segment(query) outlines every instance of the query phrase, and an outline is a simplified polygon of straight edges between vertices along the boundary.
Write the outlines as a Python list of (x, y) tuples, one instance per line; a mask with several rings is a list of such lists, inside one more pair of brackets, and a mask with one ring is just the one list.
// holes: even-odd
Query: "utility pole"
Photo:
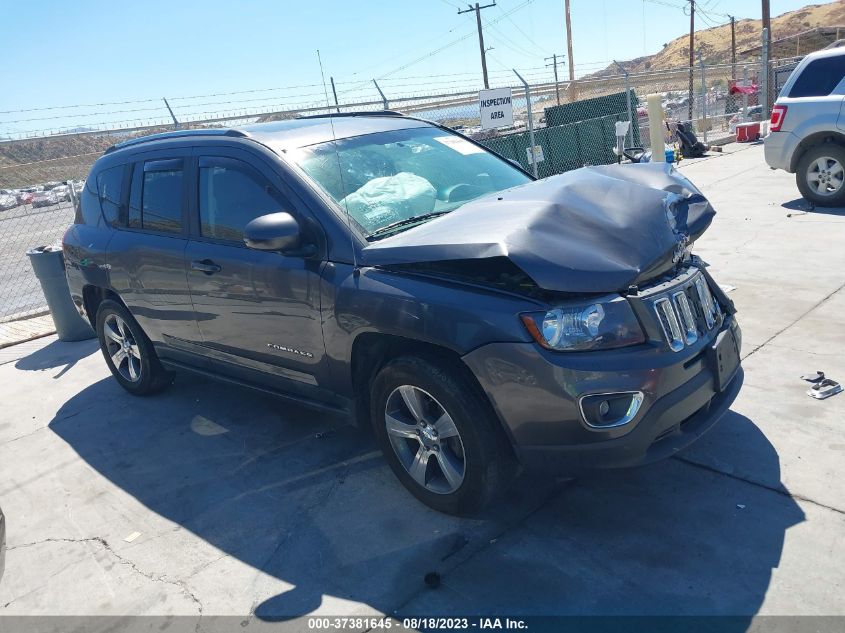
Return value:
[(771, 54), (771, 35), (770, 12), (770, 4), (769, 0), (762, 0), (762, 28), (767, 30), (767, 43), (770, 56)]
[(567, 55), (569, 71), (569, 80), (574, 82), (574, 64), (572, 38), (572, 31), (570, 13), (570, 0), (565, 0), (565, 17), (567, 36)]
[[(545, 58), (544, 57), (544, 61), (553, 60), (553, 64), (546, 64), (545, 67), (553, 66), (554, 70), (555, 83), (556, 93), (557, 105), (560, 105), (559, 81), (557, 63), (558, 65), (557, 59), (558, 55), (553, 53), (553, 56)], [(560, 56), (563, 57), (563, 55)]]
[(458, 11), (458, 15), (475, 11), (476, 16), (479, 42), (484, 86), (485, 90), (489, 88), (488, 76), (486, 60), (486, 51), (484, 45), (481, 19), (480, 16), (480, 10), (496, 6), (495, 3), (496, 2), (479, 7), (479, 3), (475, 3), (475, 6), (469, 5), (468, 9)]
[(708, 126), (707, 115), (707, 93), (705, 71), (705, 67), (700, 49), (697, 54), (701, 75), (701, 105), (700, 103), (701, 113), (703, 141), (706, 146), (707, 143), (707, 130)]
[(769, 113), (769, 97), (768, 93), (769, 87), (769, 60), (772, 56), (771, 39), (770, 8), (770, 4), (769, 0), (762, 0), (763, 53), (762, 58), (762, 75), (760, 83), (762, 88), (765, 87), (766, 93), (761, 101), (764, 105), (763, 106), (762, 114), (763, 120), (767, 120)]
[(695, 60), (694, 45), (695, 25), (694, 27), (695, 5), (695, 0), (689, 0), (690, 8), (690, 22), (689, 45), (689, 74), (688, 97), (689, 104), (688, 109), (689, 120), (693, 120), (694, 90), (694, 62)]
[(735, 26), (735, 16), (729, 16), (731, 21), (731, 60), (732, 68), (731, 66), (732, 79), (736, 80), (736, 49)]

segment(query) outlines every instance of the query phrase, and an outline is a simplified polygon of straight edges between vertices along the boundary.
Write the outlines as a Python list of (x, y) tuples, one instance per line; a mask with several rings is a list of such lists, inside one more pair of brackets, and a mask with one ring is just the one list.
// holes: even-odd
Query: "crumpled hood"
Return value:
[(399, 234), (370, 244), (362, 250), (363, 265), (386, 265), (506, 257), (545, 290), (584, 293), (621, 291), (672, 266), (682, 253), (684, 245), (697, 239), (708, 227), (715, 213), (708, 200), (685, 178), (665, 163), (586, 167), (473, 200), (450, 213)]

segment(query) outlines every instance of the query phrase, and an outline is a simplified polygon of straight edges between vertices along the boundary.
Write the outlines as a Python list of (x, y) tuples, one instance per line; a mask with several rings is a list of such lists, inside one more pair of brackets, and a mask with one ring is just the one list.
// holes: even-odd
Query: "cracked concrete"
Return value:
[[(696, 248), (720, 283), (732, 285), (744, 333), (745, 385), (730, 414), (700, 442), (674, 459), (638, 470), (602, 473), (562, 485), (519, 481), (489, 513), (471, 520), (448, 517), (427, 510), (401, 489), (370, 441), (339, 420), (231, 387), (181, 375), (170, 390), (153, 398), (131, 398), (112, 382), (94, 342), (62, 344), (46, 337), (15, 361), (0, 366), (0, 502), (7, 516), (9, 552), (0, 594), (2, 614), (183, 615), (200, 631), (203, 620), (222, 615), (240, 616), (243, 626), (270, 616), (466, 613), (679, 614), (814, 614), (845, 615), (840, 593), (845, 577), (845, 488), (840, 477), (845, 449), (845, 395), (821, 402), (808, 398), (799, 374), (819, 369), (845, 380), (845, 333), (839, 325), (845, 308), (845, 212), (818, 210), (790, 217), (798, 196), (792, 176), (766, 169), (760, 146), (734, 146), (706, 161), (685, 160), (681, 169), (710, 197), (720, 215)], [(441, 588), (430, 591), (422, 579), (428, 571), (441, 574)], [(201, 434), (208, 422), (227, 430), (223, 434)], [(136, 531), (142, 534), (129, 544), (122, 539)]]

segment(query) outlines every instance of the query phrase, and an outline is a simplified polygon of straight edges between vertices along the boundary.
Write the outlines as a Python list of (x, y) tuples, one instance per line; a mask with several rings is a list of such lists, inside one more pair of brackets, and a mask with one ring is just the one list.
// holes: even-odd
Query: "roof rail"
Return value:
[(215, 136), (248, 137), (247, 133), (240, 130), (215, 128), (213, 129), (205, 129), (175, 130), (138, 137), (117, 143), (109, 147), (105, 152), (105, 154), (127, 147), (142, 144), (146, 142), (176, 138), (200, 136)]
[(378, 110), (374, 111), (354, 111), (338, 113), (331, 113), (307, 115), (302, 115), (295, 117), (299, 119), (326, 118), (331, 117), (345, 117), (368, 116), (406, 117), (406, 115), (398, 111), (388, 110)]

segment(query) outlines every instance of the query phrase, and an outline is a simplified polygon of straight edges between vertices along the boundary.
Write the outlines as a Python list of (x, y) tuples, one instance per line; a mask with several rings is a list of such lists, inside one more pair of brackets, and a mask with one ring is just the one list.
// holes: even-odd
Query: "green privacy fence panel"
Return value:
[[(539, 129), (535, 133), (535, 144), (542, 148), (543, 160), (538, 163), (538, 176), (544, 177), (565, 172), (586, 165), (610, 164), (616, 162), (616, 156), (612, 151), (615, 144), (615, 122), (619, 120), (627, 120), (627, 116), (615, 114), (566, 125)], [(478, 141), (483, 145), (504, 157), (516, 161), (527, 171), (531, 171), (527, 150), (530, 145), (530, 135), (526, 132)]]
[(493, 151), (506, 158), (513, 160), (517, 159), (516, 149), (514, 143), (514, 137), (523, 135), (509, 135), (506, 136), (488, 139), (479, 142)]
[[(544, 177), (565, 172), (586, 165), (610, 164), (616, 162), (616, 156), (613, 152), (616, 143), (615, 132), (615, 122), (628, 120), (628, 112), (625, 100), (625, 92), (616, 94), (545, 108), (547, 127), (535, 131), (535, 144), (542, 147), (543, 159), (538, 165), (538, 176)], [(506, 158), (517, 161), (526, 171), (531, 171), (527, 150), (530, 145), (530, 136), (528, 131), (479, 141), (482, 144)], [(631, 110), (634, 115), (631, 146), (640, 146), (639, 126), (636, 114), (636, 96), (631, 90)]]
[[(609, 95), (576, 101), (572, 103), (548, 107), (544, 109), (547, 126), (554, 127), (599, 118), (609, 115), (625, 115), (620, 120), (628, 120), (628, 108), (625, 91)], [(639, 131), (636, 122), (636, 114), (638, 102), (635, 91), (631, 89), (629, 95), (631, 112), (634, 119), (632, 123), (634, 138), (633, 145), (639, 145)]]

